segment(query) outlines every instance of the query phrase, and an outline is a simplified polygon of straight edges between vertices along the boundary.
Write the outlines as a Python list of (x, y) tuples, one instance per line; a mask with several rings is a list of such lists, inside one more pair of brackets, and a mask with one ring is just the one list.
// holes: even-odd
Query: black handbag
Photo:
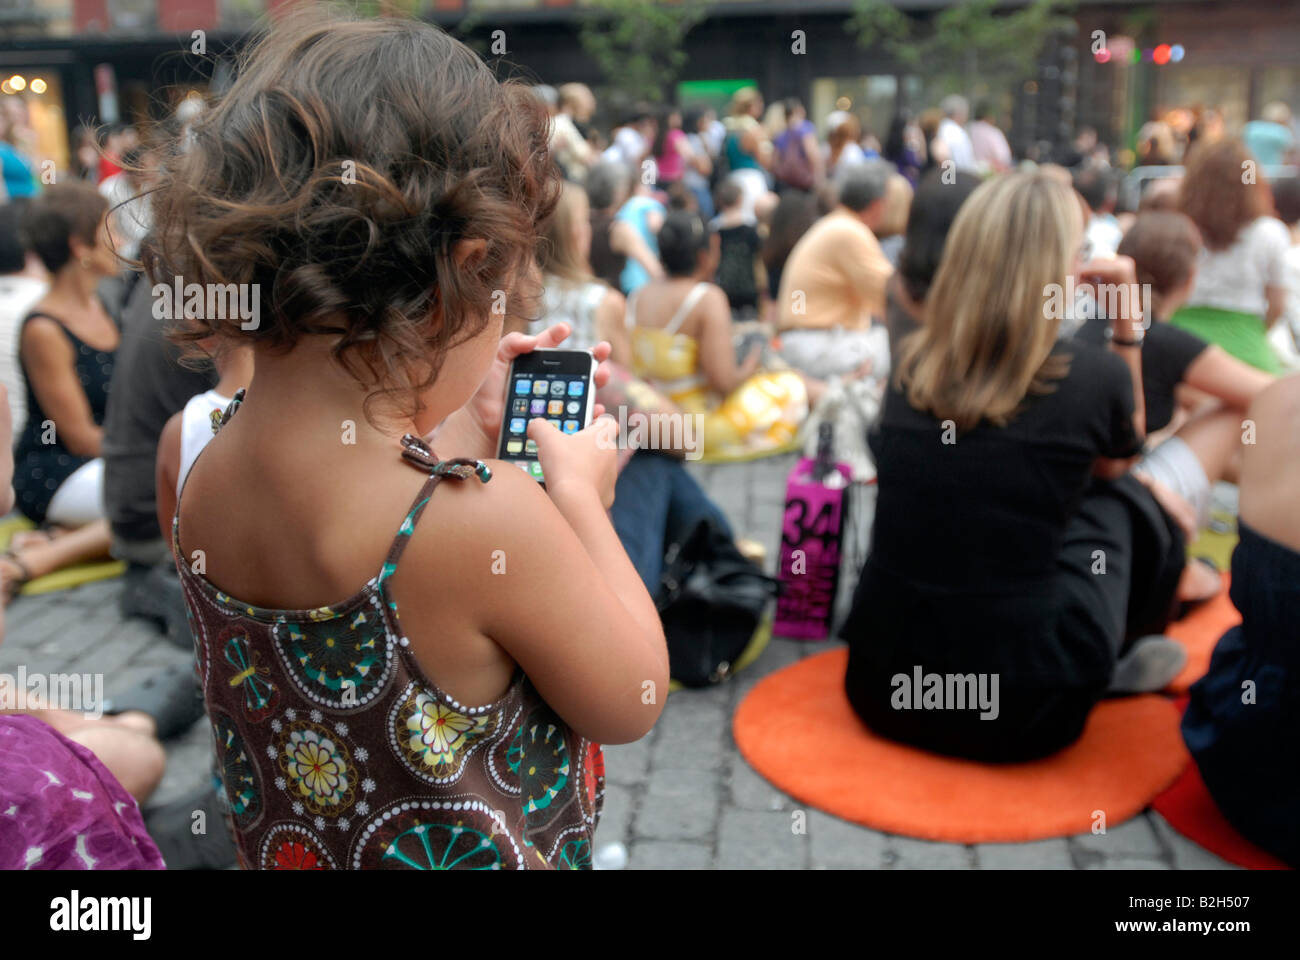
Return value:
[(777, 595), (779, 584), (740, 553), (729, 535), (712, 520), (703, 518), (682, 542), (670, 544), (666, 551), (664, 570), (656, 602), (668, 645), (671, 677), (687, 687), (702, 687), (721, 682), (729, 676), (735, 662), (753, 638), (769, 602)]

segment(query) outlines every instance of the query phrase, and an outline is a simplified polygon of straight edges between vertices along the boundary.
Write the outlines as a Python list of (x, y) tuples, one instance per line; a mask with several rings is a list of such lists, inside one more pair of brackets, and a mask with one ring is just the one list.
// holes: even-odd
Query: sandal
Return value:
[(0, 590), (0, 599), (4, 606), (8, 606), (26, 584), (34, 578), (30, 569), (14, 550), (6, 550), (0, 553), (0, 560), (7, 561), (17, 568), (19, 576), (5, 580)]

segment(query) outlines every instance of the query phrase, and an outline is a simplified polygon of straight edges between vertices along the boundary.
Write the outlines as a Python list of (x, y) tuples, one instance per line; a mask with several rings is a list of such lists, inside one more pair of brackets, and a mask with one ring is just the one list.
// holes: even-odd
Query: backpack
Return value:
[(671, 677), (687, 687), (700, 687), (720, 683), (730, 675), (733, 665), (753, 639), (770, 600), (780, 590), (776, 580), (768, 576), (738, 551), (730, 536), (710, 518), (703, 518), (681, 543), (672, 543), (666, 551), (664, 571), (656, 600), (669, 650)]

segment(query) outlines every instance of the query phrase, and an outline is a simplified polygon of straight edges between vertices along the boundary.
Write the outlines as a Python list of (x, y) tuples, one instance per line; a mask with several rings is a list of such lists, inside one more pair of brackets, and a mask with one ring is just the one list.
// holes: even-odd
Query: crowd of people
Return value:
[[(0, 373), (13, 413), (12, 505), (32, 523), (0, 558), (5, 602), (32, 578), (93, 558), (126, 560), (121, 605), (197, 655), (198, 692), (188, 670), (147, 679), (94, 722), (55, 711), (0, 716), (0, 731), (66, 748), (70, 784), (100, 762), (135, 800), (146, 800), (162, 776), (160, 741), (209, 716), (222, 788), (198, 787), (172, 837), (161, 813), (148, 826), (168, 865), (380, 866), (417, 855), (409, 831), (449, 824), (444, 862), (495, 867), (589, 866), (603, 773), (599, 744), (638, 740), (658, 719), (671, 670), (657, 603), (667, 555), (702, 523), (730, 537), (727, 520), (682, 466), (683, 448), (628, 450), (607, 418), (571, 436), (533, 420), (526, 435), (545, 466), (546, 490), (516, 470), (491, 470), (508, 365), (519, 354), (558, 343), (594, 352), (600, 405), (700, 418), (705, 458), (737, 460), (797, 450), (830, 396), (851, 392), (874, 413), (867, 438), (878, 500), (871, 544), (841, 636), (850, 646), (846, 696), (871, 730), (925, 749), (987, 762), (1033, 760), (1070, 745), (1101, 698), (1164, 689), (1186, 660), (1166, 625), (1223, 589), (1220, 570), (1188, 555), (1220, 480), (1241, 491), (1231, 595), (1244, 620), (1221, 643), (1184, 719), (1185, 738), (1222, 810), (1255, 843), (1300, 863), (1296, 771), (1276, 762), (1300, 745), (1294, 706), (1300, 553), (1300, 378), (1295, 377), (1300, 311), (1300, 180), (1242, 177), (1242, 164), (1283, 142), (1275, 130), (1198, 128), (1181, 178), (1151, 189), (1137, 210), (1119, 210), (1116, 174), (1085, 135), (1052, 163), (1017, 159), (989, 111), (955, 95), (916, 117), (900, 111), (881, 145), (847, 111), (813, 119), (796, 99), (768, 107), (757, 88), (737, 90), (723, 119), (707, 107), (635, 108), (606, 132), (590, 88), (501, 85), (468, 49), (426, 24), (289, 19), (253, 48), (229, 91), (132, 142), (119, 128), (107, 133), (95, 174), (25, 191), (5, 158), (9, 202), (0, 208)], [(891, 678), (918, 665), (940, 674), (1000, 676), (1000, 715), (896, 709)], [(159, 311), (158, 286), (181, 282), (259, 290), (260, 323), (193, 310)], [(228, 816), (235, 848), (198, 844), (183, 825), (200, 806)], [(143, 828), (114, 818), (93, 829), (121, 832), (118, 863), (160, 863)], [(488, 552), (509, 558), (506, 591)], [(1258, 697), (1242, 709), (1241, 681), (1257, 683)]]

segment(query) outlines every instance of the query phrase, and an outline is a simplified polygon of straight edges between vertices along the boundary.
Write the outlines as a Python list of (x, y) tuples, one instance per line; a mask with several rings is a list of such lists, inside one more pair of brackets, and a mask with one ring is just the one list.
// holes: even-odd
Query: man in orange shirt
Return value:
[(881, 160), (850, 166), (839, 179), (838, 207), (818, 221), (795, 245), (782, 273), (778, 307), (778, 322), (782, 357), (795, 368), (816, 379), (868, 370), (876, 378), (888, 375), (888, 339), (880, 319), (884, 317), (886, 285), (893, 271), (873, 232), (883, 214), (885, 189), (893, 168)]

